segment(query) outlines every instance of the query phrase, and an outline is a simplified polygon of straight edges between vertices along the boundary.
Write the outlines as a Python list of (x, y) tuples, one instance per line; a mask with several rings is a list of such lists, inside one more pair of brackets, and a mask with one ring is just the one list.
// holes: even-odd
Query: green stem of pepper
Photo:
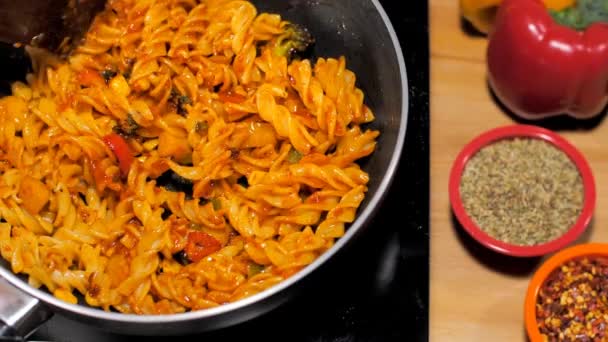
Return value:
[(577, 0), (576, 6), (567, 8), (561, 11), (550, 11), (550, 13), (556, 22), (562, 25), (578, 30), (583, 30), (592, 24), (598, 22), (608, 22), (608, 0)]

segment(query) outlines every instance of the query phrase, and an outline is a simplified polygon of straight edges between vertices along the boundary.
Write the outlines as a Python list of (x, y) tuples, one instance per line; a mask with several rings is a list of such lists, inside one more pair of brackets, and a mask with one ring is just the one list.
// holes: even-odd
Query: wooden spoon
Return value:
[(8, 44), (27, 45), (45, 49), (60, 55), (68, 54), (71, 50), (82, 39), (94, 17), (105, 5), (106, 0), (0, 0), (0, 41)]

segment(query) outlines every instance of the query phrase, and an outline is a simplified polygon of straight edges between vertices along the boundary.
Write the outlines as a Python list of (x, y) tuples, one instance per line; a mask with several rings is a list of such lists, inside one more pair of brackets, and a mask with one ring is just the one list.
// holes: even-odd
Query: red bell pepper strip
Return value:
[(220, 250), (222, 246), (220, 242), (216, 239), (210, 235), (204, 232), (198, 231), (190, 231), (187, 236), (187, 242), (186, 246), (184, 250), (188, 258), (193, 262), (197, 262), (209, 255)]
[(578, 118), (589, 118), (601, 113), (608, 102), (608, 23), (593, 23), (583, 31), (578, 31), (559, 24), (551, 17), (546, 7), (541, 0), (505, 0), (499, 8), (493, 30), (490, 34), (487, 52), (488, 76), (490, 85), (500, 101), (515, 114), (527, 119), (539, 119), (556, 115), (565, 114)]
[(111, 133), (103, 137), (104, 143), (112, 150), (118, 161), (120, 170), (123, 177), (127, 176), (134, 158), (128, 145), (125, 139), (121, 136), (115, 133)]

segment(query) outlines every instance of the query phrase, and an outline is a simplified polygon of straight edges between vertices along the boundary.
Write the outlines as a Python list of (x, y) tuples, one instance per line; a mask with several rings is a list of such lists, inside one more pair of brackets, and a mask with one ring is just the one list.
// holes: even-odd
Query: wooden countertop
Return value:
[[(466, 34), (461, 27), (458, 0), (430, 0), (431, 74), (431, 219), (430, 341), (469, 342), (478, 341), (507, 342), (526, 341), (523, 320), (523, 301), (529, 279), (542, 260), (536, 259), (519, 259), (500, 256), (473, 242), (453, 221), (448, 198), (448, 175), (453, 161), (460, 149), (481, 131), (516, 122), (494, 102), (486, 84), (485, 53), (487, 38)], [(608, 119), (604, 119), (594, 126), (581, 128), (567, 125), (558, 131), (585, 155), (594, 173), (598, 193), (596, 211), (593, 222), (579, 242), (589, 241), (608, 242), (608, 157)]]

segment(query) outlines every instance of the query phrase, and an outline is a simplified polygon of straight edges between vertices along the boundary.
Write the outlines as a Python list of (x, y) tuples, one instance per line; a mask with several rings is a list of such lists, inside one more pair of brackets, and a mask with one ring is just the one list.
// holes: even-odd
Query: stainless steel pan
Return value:
[(276, 286), (261, 293), (237, 302), (206, 310), (169, 315), (141, 316), (108, 312), (82, 304), (72, 305), (58, 299), (46, 292), (29, 286), (24, 278), (14, 275), (4, 260), (0, 261), (0, 276), (8, 281), (12, 286), (0, 280), (0, 319), (4, 324), (0, 329), (0, 333), (7, 334), (25, 335), (49, 316), (53, 311), (73, 319), (113, 332), (144, 335), (168, 335), (198, 332), (233, 325), (263, 314), (287, 301), (300, 290), (306, 281), (324, 281), (314, 277), (319, 267), (328, 267), (328, 261), (352, 242), (367, 226), (387, 191), (395, 174), (405, 138), (408, 113), (408, 88), (406, 70), (399, 42), (386, 14), (377, 0), (262, 0), (254, 2), (260, 11), (277, 12), (290, 20), (307, 26), (316, 38), (314, 56), (333, 56), (346, 55), (347, 67), (356, 73), (358, 86), (366, 93), (366, 102), (375, 113), (376, 119), (371, 126), (381, 131), (376, 152), (361, 164), (370, 175), (369, 192), (358, 213), (358, 217), (335, 246), (302, 271)]

